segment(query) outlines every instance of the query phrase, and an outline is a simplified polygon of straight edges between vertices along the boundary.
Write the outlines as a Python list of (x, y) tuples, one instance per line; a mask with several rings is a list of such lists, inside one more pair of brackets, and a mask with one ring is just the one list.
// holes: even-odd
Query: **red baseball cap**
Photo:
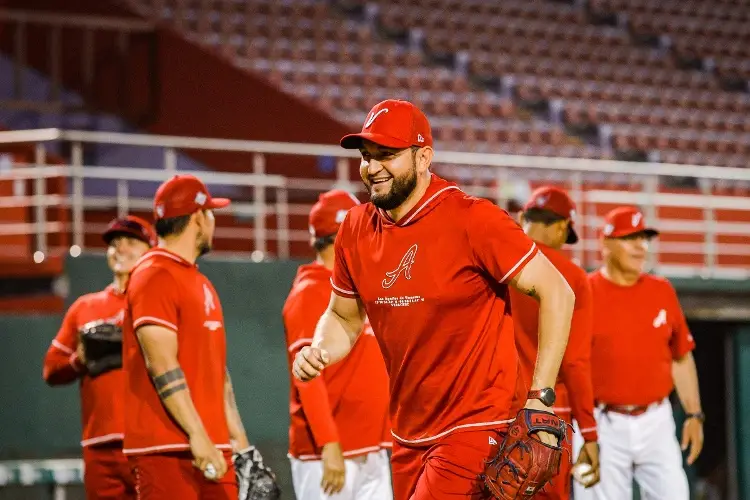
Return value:
[(390, 99), (381, 102), (373, 107), (367, 116), (360, 133), (346, 135), (341, 139), (340, 144), (344, 149), (359, 149), (365, 139), (385, 147), (400, 148), (432, 146), (433, 140), (430, 126), (427, 117), (413, 103), (403, 100), (396, 100)]
[(191, 214), (199, 210), (223, 208), (230, 204), (230, 200), (225, 198), (212, 198), (205, 184), (195, 176), (189, 175), (175, 175), (160, 186), (157, 191), (154, 200), (154, 213), (156, 219), (171, 218)]
[(318, 200), (312, 208), (309, 217), (309, 230), (311, 235), (315, 238), (319, 238), (335, 234), (338, 230), (347, 212), (352, 208), (360, 204), (359, 200), (351, 194), (342, 190), (332, 190), (320, 195)]
[(548, 185), (537, 188), (532, 194), (530, 198), (523, 208), (523, 212), (534, 208), (548, 211), (559, 217), (559, 220), (566, 220), (570, 221), (566, 243), (571, 244), (576, 243), (579, 239), (573, 227), (574, 221), (576, 214), (576, 205), (565, 190), (554, 186)]
[(108, 246), (115, 237), (122, 235), (130, 236), (153, 246), (157, 243), (157, 236), (152, 225), (140, 217), (130, 215), (125, 217), (112, 220), (102, 236), (103, 239)]
[(611, 210), (605, 217), (605, 224), (602, 230), (603, 236), (607, 238), (620, 238), (625, 237), (639, 233), (643, 233), (648, 239), (659, 235), (659, 231), (645, 226), (642, 212), (637, 208), (628, 206), (624, 206)]

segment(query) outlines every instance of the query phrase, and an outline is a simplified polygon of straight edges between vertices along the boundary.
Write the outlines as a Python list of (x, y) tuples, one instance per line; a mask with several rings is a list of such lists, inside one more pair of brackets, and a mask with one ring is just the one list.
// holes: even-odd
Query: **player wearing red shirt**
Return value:
[(604, 265), (590, 276), (594, 304), (593, 339), (591, 360), (594, 394), (598, 407), (596, 412), (601, 448), (601, 482), (586, 491), (576, 484), (575, 499), (607, 499), (632, 497), (632, 479), (637, 481), (644, 497), (688, 500), (689, 493), (670, 403), (668, 397), (674, 387), (688, 415), (683, 430), (682, 448), (691, 447), (687, 463), (692, 463), (700, 452), (703, 444), (702, 416), (696, 367), (691, 352), (695, 347), (675, 291), (667, 279), (643, 272), (649, 240), (658, 235), (658, 231), (645, 227), (643, 214), (634, 207), (620, 207), (607, 214), (602, 232), (602, 252)]
[(249, 446), (235, 403), (226, 367), (226, 345), (223, 314), (217, 293), (210, 282), (198, 269), (195, 260), (210, 250), (215, 224), (213, 210), (227, 206), (230, 200), (211, 197), (205, 185), (196, 177), (178, 174), (160, 186), (154, 199), (155, 227), (160, 239), (159, 246), (148, 252), (135, 266), (127, 290), (128, 309), (124, 326), (124, 368), (127, 380), (124, 449), (135, 469), (139, 499), (190, 499), (236, 500), (239, 494), (231, 459), (232, 439), (237, 449)]
[[(156, 242), (156, 236), (150, 224), (137, 217), (130, 216), (113, 220), (102, 236), (107, 245), (107, 263), (114, 276), (112, 284), (102, 291), (82, 296), (71, 305), (56, 336), (45, 356), (43, 374), (45, 381), (52, 386), (68, 384), (79, 380), (81, 401), (83, 434), (81, 443), (85, 468), (84, 483), (87, 499), (95, 500), (136, 498), (135, 480), (122, 450), (124, 423), (123, 419), (124, 405), (122, 395), (124, 388), (121, 349), (121, 331), (126, 305), (124, 290), (135, 262)], [(101, 335), (102, 331), (111, 334), (108, 340), (95, 346), (97, 351), (87, 353), (82, 336)]]
[[(557, 400), (553, 410), (566, 421), (571, 422), (571, 412), (579, 424), (581, 433), (585, 440), (585, 452), (579, 455), (579, 461), (592, 464), (592, 485), (598, 481), (598, 450), (596, 424), (593, 413), (594, 403), (590, 364), (592, 333), (592, 314), (591, 291), (585, 271), (560, 252), (564, 244), (574, 244), (579, 240), (574, 228), (575, 204), (564, 190), (553, 186), (543, 186), (534, 191), (523, 209), (520, 217), (523, 229), (536, 243), (538, 247), (566, 279), (576, 296), (568, 343), (560, 369), (560, 375), (555, 388)], [(521, 367), (527, 380), (531, 378), (538, 351), (538, 330), (539, 308), (538, 302), (512, 288), (510, 292), (512, 310)], [(534, 498), (565, 499), (570, 497), (570, 463), (564, 460), (556, 479)]]
[[(297, 500), (321, 500), (329, 495), (342, 500), (385, 500), (393, 497), (388, 457), (385, 449), (391, 446), (390, 427), (388, 419), (388, 377), (380, 350), (369, 323), (365, 323), (364, 331), (346, 358), (326, 371), (323, 376), (305, 383), (293, 378), (290, 393), (290, 456), (293, 481)], [(334, 261), (334, 242), (340, 225), (348, 210), (360, 204), (356, 198), (343, 190), (324, 193), (312, 208), (309, 218), (312, 245), (316, 252), (316, 261), (300, 266), (283, 310), (289, 368), (300, 349), (311, 344), (316, 325), (330, 302), (331, 290), (330, 282)]]
[[(526, 408), (547, 409), (541, 400), (526, 397), (519, 369), (508, 300), (508, 284), (540, 298), (541, 308), (539, 359), (531, 386), (551, 395), (568, 336), (574, 296), (568, 284), (506, 212), (490, 202), (468, 196), (455, 185), (429, 172), (433, 156), (431, 128), (424, 114), (408, 101), (385, 100), (374, 107), (368, 115), (361, 132), (342, 138), (342, 147), (361, 150), (360, 174), (372, 201), (349, 210), (336, 239), (331, 303), (318, 324), (312, 346), (303, 348), (295, 359), (294, 374), (303, 381), (318, 376), (323, 368), (347, 356), (361, 331), (365, 315), (370, 319), (390, 376), (390, 413), (395, 441), (391, 465), (396, 500), (456, 497), (485, 498), (482, 476), (487, 461), (496, 455), (508, 424), (526, 400)], [(545, 432), (538, 435), (543, 442), (556, 445), (556, 438)]]

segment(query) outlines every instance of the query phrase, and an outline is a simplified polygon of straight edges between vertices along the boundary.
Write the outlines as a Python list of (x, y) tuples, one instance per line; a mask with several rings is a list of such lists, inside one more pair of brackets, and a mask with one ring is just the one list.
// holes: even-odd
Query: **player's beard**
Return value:
[(392, 210), (398, 207), (405, 202), (415, 189), (417, 184), (417, 176), (416, 163), (413, 157), (412, 162), (412, 167), (407, 173), (400, 177), (393, 177), (392, 186), (388, 193), (381, 195), (374, 194), (371, 184), (366, 185), (370, 194), (372, 203), (377, 207), (386, 210)]
[(201, 233), (198, 237), (198, 256), (200, 257), (207, 254), (211, 251), (211, 244), (210, 240)]

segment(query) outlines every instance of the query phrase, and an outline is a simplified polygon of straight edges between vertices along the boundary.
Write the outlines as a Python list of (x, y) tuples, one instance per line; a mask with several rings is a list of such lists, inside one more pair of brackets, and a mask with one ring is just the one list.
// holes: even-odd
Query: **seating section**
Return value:
[(384, 0), (130, 0), (142, 13), (169, 21), (200, 43), (211, 45), (249, 71), (261, 73), (287, 91), (318, 106), (341, 120), (358, 126), (369, 106), (387, 97), (408, 98), (423, 107), (432, 120), (439, 147), (469, 151), (588, 157), (638, 157), (680, 162), (696, 161), (729, 166), (746, 166), (750, 157), (750, 92), (727, 83), (750, 75), (750, 0), (594, 0), (566, 3), (559, 0), (426, 0), (414, 3)]

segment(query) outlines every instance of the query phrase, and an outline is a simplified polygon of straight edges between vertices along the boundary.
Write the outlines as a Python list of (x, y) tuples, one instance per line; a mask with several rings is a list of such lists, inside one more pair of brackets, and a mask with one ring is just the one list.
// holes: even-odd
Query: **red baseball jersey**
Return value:
[[(319, 459), (322, 446), (329, 442), (340, 442), (345, 456), (349, 457), (369, 453), (391, 445), (390, 424), (388, 417), (388, 376), (380, 350), (369, 323), (366, 323), (363, 331), (347, 357), (324, 371), (323, 376), (306, 383), (293, 378), (290, 393), (290, 454), (299, 459)], [(317, 323), (327, 307), (331, 296), (331, 271), (319, 263), (311, 263), (300, 267), (283, 309), (290, 374), (294, 357), (301, 348), (311, 344)]]
[(592, 372), (595, 399), (601, 403), (621, 405), (647, 405), (661, 400), (669, 395), (673, 388), (672, 369), (673, 360), (679, 359), (694, 349), (695, 343), (686, 322), (674, 288), (665, 278), (643, 274), (634, 286), (620, 286), (605, 278), (599, 270), (589, 276), (593, 297), (594, 310), (592, 356)]
[(336, 261), (332, 281), (334, 292), (343, 297), (359, 297), (363, 303), (384, 357), (390, 378), (390, 414), (395, 438), (406, 445), (426, 445), (458, 429), (502, 428), (513, 418), (523, 391), (508, 301), (508, 284), (537, 252), (536, 246), (504, 211), (488, 201), (468, 196), (455, 185), (433, 175), (426, 194), (398, 223), (370, 203), (351, 208), (335, 242)]
[(93, 378), (87, 375), (85, 366), (80, 363), (76, 354), (78, 344), (79, 334), (89, 323), (102, 322), (122, 325), (126, 305), (125, 296), (110, 285), (103, 291), (82, 296), (71, 305), (56, 336), (47, 352), (44, 362), (43, 375), (45, 380), (54, 385), (71, 383), (80, 377), (80, 394), (82, 413), (82, 440), (80, 444), (84, 447), (123, 439), (124, 426), (123, 407), (124, 374), (121, 369), (111, 370)]
[(231, 449), (225, 411), (224, 388), (226, 373), (226, 344), (223, 313), (218, 296), (209, 280), (199, 271), (197, 266), (162, 248), (156, 248), (146, 253), (135, 266), (126, 291), (128, 305), (123, 332), (124, 368), (127, 383), (126, 398), (124, 452), (130, 454), (164, 452), (189, 449), (188, 437), (164, 407), (154, 387), (134, 330), (145, 325), (159, 325), (174, 331), (178, 340), (178, 360), (185, 376), (192, 400), (210, 438), (218, 448)]
[[(565, 418), (571, 412), (578, 422), (585, 440), (597, 440), (596, 425), (593, 413), (594, 401), (591, 376), (592, 312), (591, 290), (585, 271), (576, 265), (560, 252), (537, 242), (538, 247), (569, 283), (576, 297), (567, 347), (563, 358), (557, 383), (555, 388), (557, 396), (555, 411)], [(518, 348), (520, 362), (526, 383), (531, 383), (538, 352), (539, 302), (511, 287), (511, 307), (516, 333), (516, 344)]]

